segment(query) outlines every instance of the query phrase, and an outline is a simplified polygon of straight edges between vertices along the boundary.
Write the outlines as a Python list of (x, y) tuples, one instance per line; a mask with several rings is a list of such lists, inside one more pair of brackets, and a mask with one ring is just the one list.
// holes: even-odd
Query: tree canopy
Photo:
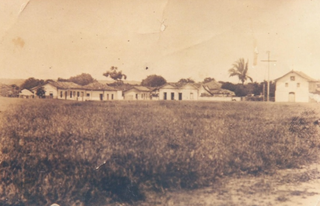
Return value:
[(110, 78), (114, 79), (112, 80), (120, 81), (123, 79), (121, 78), (126, 79), (127, 77), (126, 75), (121, 72), (123, 71), (118, 71), (118, 68), (114, 66), (113, 66), (109, 69), (111, 70), (104, 73), (103, 72), (103, 76), (109, 77), (110, 75)]
[(203, 82), (203, 83), (207, 83), (213, 81), (215, 81), (215, 79), (210, 77), (208, 77), (204, 79)]
[(40, 98), (44, 98), (45, 96), (45, 91), (43, 87), (39, 87), (36, 92), (36, 95)]
[(32, 77), (27, 79), (21, 84), (20, 88), (21, 90), (24, 89), (30, 89), (34, 87), (43, 85), (45, 82), (44, 80), (36, 79)]
[(91, 75), (86, 73), (82, 73), (82, 74), (75, 76), (69, 78), (70, 81), (72, 82), (83, 86), (94, 82), (96, 81)]
[(148, 76), (144, 79), (142, 80), (141, 85), (144, 86), (156, 87), (161, 86), (167, 83), (167, 81), (162, 76), (154, 75), (150, 75)]
[(90, 74), (86, 73), (82, 73), (82, 74), (70, 77), (69, 79), (60, 78), (59, 76), (58, 81), (59, 82), (72, 82), (83, 86), (97, 81), (97, 80), (93, 78)]
[(181, 79), (177, 82), (182, 83), (195, 83), (195, 81), (190, 78), (184, 79), (186, 78), (183, 78)]
[(242, 83), (243, 85), (249, 78), (253, 83), (253, 79), (249, 76), (248, 75), (248, 62), (249, 61), (245, 62), (244, 58), (241, 58), (232, 65), (233, 67), (230, 69), (229, 70), (230, 77), (235, 76), (239, 77), (238, 78)]

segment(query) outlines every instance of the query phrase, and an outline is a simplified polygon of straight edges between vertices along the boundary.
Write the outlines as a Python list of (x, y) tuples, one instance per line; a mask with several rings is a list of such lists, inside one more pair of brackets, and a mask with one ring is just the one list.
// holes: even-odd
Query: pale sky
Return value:
[[(25, 78), (32, 77), (44, 79), (66, 78), (87, 72), (97, 79), (108, 79), (101, 75), (112, 66), (116, 66), (126, 74), (129, 80), (142, 80), (148, 75), (154, 74), (161, 75), (169, 81), (177, 81), (181, 78), (191, 78), (197, 81), (201, 81), (206, 77), (212, 77), (219, 81), (239, 82), (236, 77), (229, 78), (228, 69), (240, 58), (248, 59), (250, 64), (249, 75), (253, 77), (254, 81), (261, 81), (268, 78), (267, 72), (268, 64), (260, 61), (268, 58), (266, 51), (270, 51), (270, 58), (278, 61), (270, 64), (270, 79), (274, 79), (283, 75), (292, 69), (304, 72), (315, 79), (320, 79), (320, 0), (196, 0), (53, 0), (0, 0), (0, 78)], [(254, 51), (257, 46), (258, 52), (258, 64), (253, 66)]]

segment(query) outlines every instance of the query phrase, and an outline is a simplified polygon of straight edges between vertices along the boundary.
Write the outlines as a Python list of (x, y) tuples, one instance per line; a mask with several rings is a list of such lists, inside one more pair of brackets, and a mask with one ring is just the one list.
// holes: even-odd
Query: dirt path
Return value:
[(177, 205), (208, 206), (212, 205), (217, 206), (276, 206), (320, 206), (320, 164), (312, 164), (314, 165), (299, 169), (290, 169), (282, 170), (273, 175), (263, 175), (256, 177), (243, 177), (239, 178), (233, 177), (222, 179), (220, 184), (207, 188), (190, 191), (168, 191), (161, 195), (153, 193), (148, 193), (146, 202), (139, 204), (142, 205), (154, 205), (173, 206)]

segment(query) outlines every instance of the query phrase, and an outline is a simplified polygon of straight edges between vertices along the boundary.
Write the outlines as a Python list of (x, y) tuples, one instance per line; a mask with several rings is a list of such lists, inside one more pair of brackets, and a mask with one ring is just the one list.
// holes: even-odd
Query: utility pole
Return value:
[(267, 90), (267, 102), (269, 102), (270, 90), (270, 79), (269, 81), (270, 75), (269, 77), (270, 73), (270, 62), (276, 62), (276, 60), (270, 60), (270, 51), (265, 52), (268, 54), (268, 60), (260, 60), (263, 62), (268, 62), (268, 75)]

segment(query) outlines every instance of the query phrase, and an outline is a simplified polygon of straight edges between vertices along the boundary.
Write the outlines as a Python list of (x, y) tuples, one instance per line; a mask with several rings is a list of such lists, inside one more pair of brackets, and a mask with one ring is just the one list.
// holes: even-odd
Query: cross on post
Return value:
[(260, 60), (263, 62), (268, 62), (268, 75), (267, 90), (267, 102), (269, 102), (270, 85), (269, 76), (270, 71), (269, 73), (270, 69), (270, 62), (276, 62), (276, 60), (270, 60), (270, 51), (267, 51), (268, 56), (268, 60)]

